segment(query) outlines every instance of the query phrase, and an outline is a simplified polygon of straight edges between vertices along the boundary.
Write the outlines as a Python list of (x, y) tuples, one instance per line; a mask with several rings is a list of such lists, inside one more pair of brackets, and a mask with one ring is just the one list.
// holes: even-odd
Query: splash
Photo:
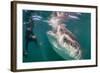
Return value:
[(37, 21), (42, 20), (42, 17), (38, 15), (32, 15), (32, 19), (33, 21)]

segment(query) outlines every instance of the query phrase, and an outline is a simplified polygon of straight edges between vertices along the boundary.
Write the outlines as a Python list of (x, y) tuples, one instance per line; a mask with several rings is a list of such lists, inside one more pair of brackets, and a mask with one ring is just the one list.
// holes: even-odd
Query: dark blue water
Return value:
[[(26, 30), (29, 25), (28, 23), (24, 24), (25, 22), (29, 22), (31, 16), (34, 15), (38, 15), (42, 17), (42, 20), (38, 21), (34, 21), (32, 24), (34, 25), (34, 29), (32, 29), (32, 30), (34, 34), (37, 38), (37, 39), (38, 40), (34, 41), (29, 42), (28, 46), (27, 50), (28, 48), (28, 52), (27, 56), (23, 55), (23, 62), (33, 62), (48, 61), (57, 61), (66, 60), (64, 59), (58, 54), (53, 50), (52, 46), (48, 40), (46, 32), (50, 30), (51, 28), (48, 24), (48, 23), (42, 21), (44, 20), (48, 20), (52, 12), (53, 11), (37, 11), (27, 10), (23, 10), (23, 50), (27, 49), (26, 48), (26, 43), (25, 45), (26, 40), (25, 36), (26, 34)], [(91, 14), (89, 13), (83, 13), (78, 17), (81, 19), (77, 20), (70, 20), (66, 22), (67, 26), (66, 28), (68, 28), (76, 37), (78, 42), (80, 43), (82, 52), (82, 59), (91, 59), (91, 35), (90, 31), (91, 33), (91, 27), (90, 29), (91, 25), (90, 21), (91, 19)], [(70, 60), (69, 58), (68, 60)]]

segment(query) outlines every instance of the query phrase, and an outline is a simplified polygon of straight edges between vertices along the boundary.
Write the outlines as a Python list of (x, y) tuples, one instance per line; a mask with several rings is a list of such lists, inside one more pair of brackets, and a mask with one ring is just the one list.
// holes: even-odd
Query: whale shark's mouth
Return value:
[(77, 46), (77, 44), (74, 46), (72, 44), (68, 44), (70, 43), (64, 41), (61, 43), (58, 42), (59, 39), (56, 34), (52, 31), (48, 31), (47, 33), (48, 39), (52, 46), (55, 52), (65, 59), (75, 59), (75, 60), (83, 58), (81, 56), (81, 51), (80, 46), (76, 47), (75, 46)]

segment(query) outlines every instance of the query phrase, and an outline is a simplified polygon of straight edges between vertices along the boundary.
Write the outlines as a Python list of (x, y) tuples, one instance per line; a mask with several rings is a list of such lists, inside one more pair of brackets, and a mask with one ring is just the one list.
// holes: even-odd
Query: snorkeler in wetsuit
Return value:
[(25, 44), (24, 55), (26, 56), (28, 53), (28, 46), (30, 42), (37, 42), (36, 36), (35, 35), (33, 31), (32, 31), (34, 28), (34, 23), (32, 19), (32, 17), (29, 22), (27, 28), (26, 26), (25, 35)]

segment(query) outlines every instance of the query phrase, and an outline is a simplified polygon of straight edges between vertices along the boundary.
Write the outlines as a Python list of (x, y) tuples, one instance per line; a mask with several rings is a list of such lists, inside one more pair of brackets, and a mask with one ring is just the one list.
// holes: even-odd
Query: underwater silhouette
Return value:
[(26, 29), (25, 33), (25, 37), (26, 41), (25, 42), (25, 46), (24, 55), (27, 55), (28, 53), (28, 46), (30, 42), (37, 42), (37, 39), (33, 31), (34, 27), (34, 22), (31, 17), (30, 20)]

